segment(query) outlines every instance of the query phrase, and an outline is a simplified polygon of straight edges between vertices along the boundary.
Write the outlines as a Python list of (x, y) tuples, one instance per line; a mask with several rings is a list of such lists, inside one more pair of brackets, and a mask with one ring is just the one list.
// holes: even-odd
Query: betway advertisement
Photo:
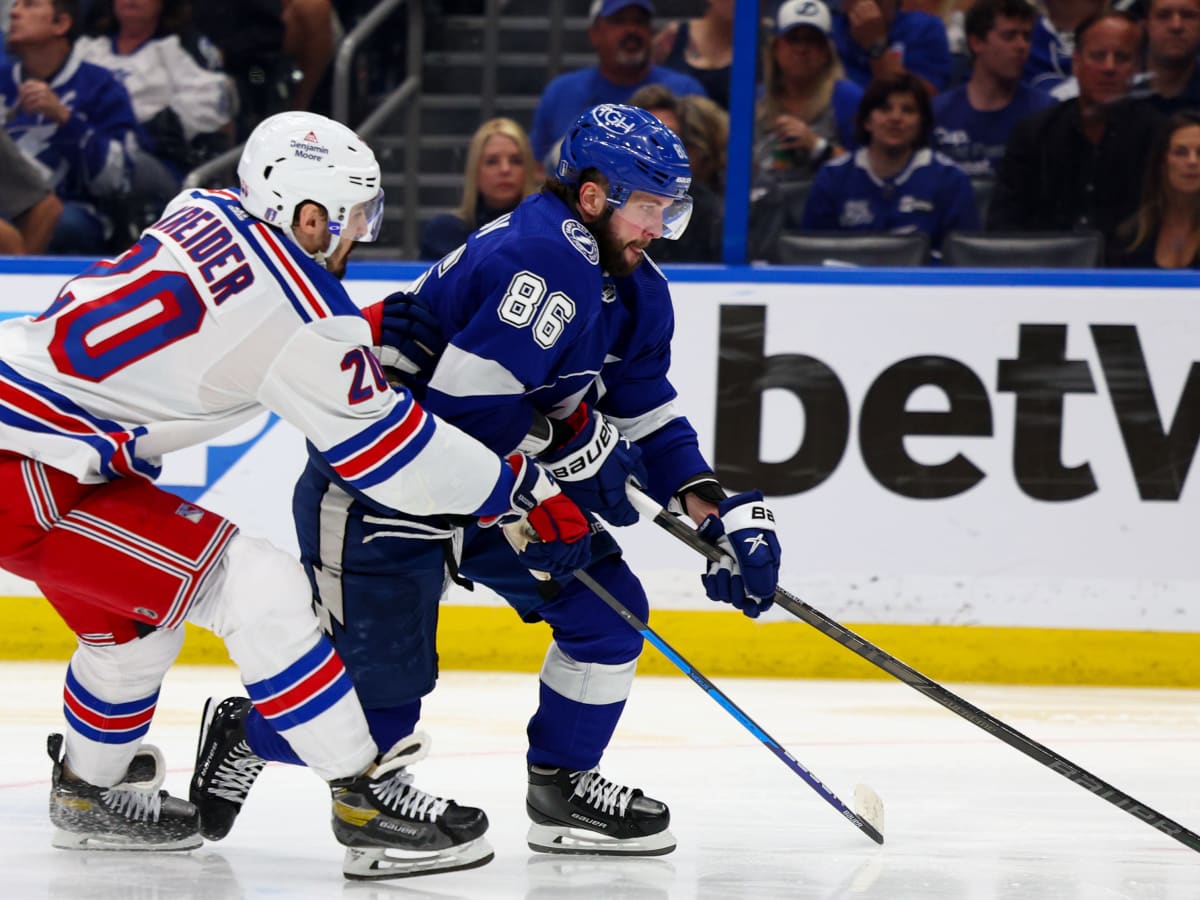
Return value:
[[(981, 276), (856, 274), (687, 269), (672, 273), (677, 321), (671, 373), (680, 401), (723, 481), (731, 490), (762, 489), (775, 511), (785, 557), (784, 582), (790, 590), (841, 621), (1200, 631), (1200, 503), (1194, 464), (1200, 439), (1200, 287), (1146, 278), (1108, 287), (1096, 277)], [(294, 551), (289, 514), (291, 485), (303, 462), (303, 440), (291, 427), (266, 415), (216, 443), (173, 455), (164, 462), (163, 486), (231, 517), (244, 528)], [(619, 530), (628, 556), (660, 607), (708, 609), (699, 587), (700, 559), (649, 523)], [(64, 276), (0, 274), (0, 311), (26, 313), (50, 302)], [(419, 274), (412, 266), (371, 265), (353, 269), (346, 286), (360, 304), (373, 301)], [(0, 594), (17, 589), (0, 581)]]

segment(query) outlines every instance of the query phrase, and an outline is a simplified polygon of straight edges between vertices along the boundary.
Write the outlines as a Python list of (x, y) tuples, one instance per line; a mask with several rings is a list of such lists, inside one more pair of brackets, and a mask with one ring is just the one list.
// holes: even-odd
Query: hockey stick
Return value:
[[(799, 599), (782, 588), (777, 588), (773, 600), (783, 608), (874, 665), (995, 737), (1078, 785), (1192, 849), (1200, 853), (1200, 836), (1179, 823), (1146, 805), (967, 701)], [(724, 554), (685, 523), (668, 513), (652, 499), (630, 485), (627, 492), (631, 502), (640, 513), (710, 560), (718, 561)]]
[(864, 785), (855, 785), (855, 811), (849, 808), (815, 776), (721, 691), (681, 656), (664, 640), (585, 571), (581, 569), (573, 573), (574, 577), (599, 597), (615, 612), (720, 705), (833, 807), (857, 828), (877, 843), (882, 845), (883, 811), (882, 801), (872, 789)]

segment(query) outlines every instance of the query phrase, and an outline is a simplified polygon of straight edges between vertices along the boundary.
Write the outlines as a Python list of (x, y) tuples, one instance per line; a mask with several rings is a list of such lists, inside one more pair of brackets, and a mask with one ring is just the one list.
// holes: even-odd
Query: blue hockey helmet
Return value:
[(634, 191), (642, 191), (674, 201), (662, 212), (663, 238), (677, 239), (685, 229), (692, 213), (692, 199), (688, 192), (691, 182), (691, 172), (687, 154), (678, 136), (645, 110), (625, 105), (603, 104), (588, 109), (576, 120), (563, 139), (557, 171), (558, 180), (565, 184), (577, 185), (584, 170), (596, 168), (609, 182), (608, 200), (614, 207), (622, 207)]

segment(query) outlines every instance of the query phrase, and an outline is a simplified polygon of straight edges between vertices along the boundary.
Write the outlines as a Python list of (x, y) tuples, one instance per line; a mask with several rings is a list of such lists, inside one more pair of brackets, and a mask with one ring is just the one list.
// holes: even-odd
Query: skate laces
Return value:
[(407, 767), (425, 758), (431, 747), (431, 740), (425, 732), (416, 731), (396, 742), (382, 758), (380, 765), (372, 777), (371, 793), (391, 812), (414, 819), (428, 818), (432, 822), (446, 811), (451, 801), (434, 796), (412, 786), (413, 776), (407, 772)]
[(612, 782), (594, 771), (572, 773), (572, 778), (575, 782), (574, 794), (596, 809), (611, 815), (624, 816), (635, 793), (636, 789)]
[(253, 752), (246, 741), (242, 740), (238, 742), (230, 752), (228, 757), (222, 760), (213, 775), (213, 779), (206, 792), (214, 797), (238, 803), (243, 802), (267, 762)]
[(372, 793), (390, 812), (413, 819), (426, 818), (432, 822), (447, 810), (450, 801), (430, 794), (412, 785), (413, 776), (402, 768), (385, 778), (376, 780), (371, 785)]
[(147, 790), (125, 785), (119, 785), (115, 787), (102, 789), (101, 796), (105, 806), (113, 812), (130, 820), (158, 822), (160, 816), (164, 792)]

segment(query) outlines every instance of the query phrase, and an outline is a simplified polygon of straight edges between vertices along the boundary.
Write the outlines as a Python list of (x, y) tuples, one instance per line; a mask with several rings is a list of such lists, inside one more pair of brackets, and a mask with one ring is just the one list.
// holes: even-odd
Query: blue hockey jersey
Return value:
[(1074, 44), (1074, 35), (1072, 31), (1058, 32), (1046, 16), (1039, 16), (1031, 33), (1031, 50), (1022, 73), (1022, 81), (1037, 89), (1048, 93), (1072, 76)]
[(969, 178), (947, 158), (927, 148), (917, 150), (905, 168), (893, 178), (881, 179), (870, 171), (866, 147), (826, 164), (818, 173), (804, 211), (802, 225), (803, 229), (905, 232), (922, 231), (928, 233), (933, 247), (939, 247), (943, 237), (949, 230), (974, 230), (979, 228), (978, 215)]
[(0, 94), (6, 115), (5, 128), (24, 153), (44, 168), (57, 193), (65, 199), (86, 201), (92, 198), (114, 195), (127, 189), (132, 151), (137, 147), (139, 129), (127, 91), (107, 69), (82, 61), (78, 48), (73, 48), (63, 65), (50, 81), (50, 86), (72, 113), (63, 125), (17, 109), (18, 88), (24, 77), (20, 63), (15, 61), (0, 67)]
[(546, 192), (526, 199), (517, 209), (476, 231), (463, 245), (434, 265), (412, 287), (424, 305), (435, 311), (448, 345), (426, 386), (425, 406), (501, 453), (510, 452), (524, 441), (537, 415), (565, 418), (584, 400), (602, 410), (626, 437), (641, 445), (651, 477), (650, 492), (665, 500), (686, 480), (711, 468), (699, 452), (695, 431), (674, 407), (676, 392), (667, 377), (674, 322), (667, 280), (649, 258), (628, 277), (613, 279), (601, 270), (597, 241), (564, 203)]

